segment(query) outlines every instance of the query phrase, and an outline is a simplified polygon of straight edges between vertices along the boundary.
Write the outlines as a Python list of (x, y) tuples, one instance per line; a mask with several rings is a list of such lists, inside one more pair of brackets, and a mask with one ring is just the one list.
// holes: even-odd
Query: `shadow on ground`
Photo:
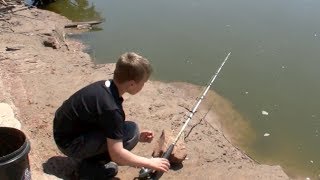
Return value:
[[(58, 178), (66, 180), (76, 180), (77, 178), (75, 172), (75, 171), (77, 168), (78, 163), (74, 160), (71, 158), (66, 157), (62, 156), (55, 156), (50, 158), (46, 161), (46, 162), (42, 164), (43, 168), (43, 171), (47, 174), (53, 175), (57, 177)], [(183, 166), (182, 164), (172, 164), (170, 169), (175, 170), (175, 171), (180, 169), (184, 167)], [(114, 176), (113, 180), (119, 180), (119, 178), (115, 177)]]
[(76, 178), (74, 176), (77, 165), (77, 162), (70, 158), (62, 156), (55, 156), (50, 158), (44, 163), (43, 164), (43, 169), (45, 173), (56, 176), (56, 177), (67, 180), (72, 180)]

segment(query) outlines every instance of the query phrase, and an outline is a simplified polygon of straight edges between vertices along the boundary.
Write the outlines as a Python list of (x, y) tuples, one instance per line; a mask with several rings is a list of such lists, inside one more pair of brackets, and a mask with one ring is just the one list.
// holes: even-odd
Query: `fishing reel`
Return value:
[[(139, 177), (136, 179), (147, 180), (156, 180), (160, 179), (163, 174), (163, 172), (158, 171), (154, 171), (154, 170), (142, 167), (140, 171), (139, 172)], [(175, 144), (176, 143), (174, 143), (170, 145), (166, 151), (166, 152), (163, 153), (161, 157), (167, 159), (169, 159), (169, 157), (173, 151)]]
[(153, 174), (153, 170), (152, 169), (144, 168), (144, 167), (139, 171), (139, 175), (138, 179), (143, 180), (149, 180), (154, 178), (152, 178)]
[(163, 174), (163, 172), (155, 171), (151, 169), (145, 168), (141, 168), (141, 170), (139, 172), (139, 177), (138, 177), (134, 179), (143, 180), (159, 180)]

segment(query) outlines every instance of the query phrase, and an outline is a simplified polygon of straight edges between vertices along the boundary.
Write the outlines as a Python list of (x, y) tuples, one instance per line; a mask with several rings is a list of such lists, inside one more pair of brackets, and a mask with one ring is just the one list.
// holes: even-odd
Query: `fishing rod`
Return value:
[[(199, 99), (195, 105), (193, 109), (188, 116), (188, 117), (186, 121), (175, 139), (173, 142), (164, 153), (161, 157), (167, 159), (169, 159), (169, 157), (173, 151), (174, 147), (178, 141), (190, 120), (191, 120), (197, 109), (212, 85), (225, 63), (228, 59), (231, 53), (230, 51), (222, 63), (219, 68), (216, 72), (211, 78), (209, 82), (211, 82), (209, 84), (204, 91), (202, 95)], [(141, 168), (138, 179), (147, 179), (156, 180), (160, 178), (162, 176), (163, 172), (158, 171), (154, 171), (154, 173), (152, 169), (145, 168)]]

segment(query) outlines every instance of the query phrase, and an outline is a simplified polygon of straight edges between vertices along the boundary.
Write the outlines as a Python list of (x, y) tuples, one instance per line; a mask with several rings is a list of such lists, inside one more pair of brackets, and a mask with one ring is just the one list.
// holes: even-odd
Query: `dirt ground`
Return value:
[[(31, 150), (29, 156), (33, 179), (39, 180), (52, 179), (67, 179), (75, 164), (59, 152), (53, 140), (52, 131), (52, 122), (55, 111), (65, 99), (78, 89), (94, 81), (111, 78), (114, 64), (96, 65), (92, 63), (90, 56), (82, 51), (84, 45), (69, 38), (64, 39), (64, 25), (71, 22), (65, 18), (54, 13), (36, 9), (27, 9), (16, 11), (20, 6), (9, 12), (1, 13), (0, 20), (0, 103), (8, 103), (13, 110), (16, 118), (20, 121), (22, 130), (27, 136), (31, 143)], [(162, 176), (162, 179), (273, 179), (289, 179), (280, 166), (273, 166), (258, 164), (228, 141), (238, 137), (230, 135), (227, 139), (222, 126), (227, 119), (237, 121), (241, 116), (232, 108), (232, 104), (211, 90), (186, 129), (185, 141), (188, 152), (187, 158), (181, 166), (173, 168)], [(157, 139), (163, 129), (172, 131), (175, 136), (181, 128), (187, 112), (191, 109), (202, 88), (191, 84), (179, 82), (169, 83), (154, 81), (148, 81), (142, 91), (135, 96), (124, 95), (124, 106), (127, 119), (134, 120), (140, 125), (140, 129), (149, 129), (154, 131)], [(139, 169), (128, 167), (121, 167), (118, 175), (119, 179), (132, 179), (138, 175)], [(155, 142), (148, 144), (139, 144), (132, 152), (150, 158)], [(48, 38), (56, 42), (57, 48), (47, 47), (43, 44)]]

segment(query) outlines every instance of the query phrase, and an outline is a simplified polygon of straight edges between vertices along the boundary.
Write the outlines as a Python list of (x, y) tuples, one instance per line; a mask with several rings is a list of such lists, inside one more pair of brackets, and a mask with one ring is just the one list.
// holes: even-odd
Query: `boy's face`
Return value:
[(145, 83), (145, 81), (146, 83), (148, 79), (146, 78), (145, 78), (139, 82), (137, 82), (133, 80), (131, 80), (131, 82), (130, 87), (129, 87), (127, 92), (132, 95), (134, 95), (141, 91), (141, 90), (143, 87)]

